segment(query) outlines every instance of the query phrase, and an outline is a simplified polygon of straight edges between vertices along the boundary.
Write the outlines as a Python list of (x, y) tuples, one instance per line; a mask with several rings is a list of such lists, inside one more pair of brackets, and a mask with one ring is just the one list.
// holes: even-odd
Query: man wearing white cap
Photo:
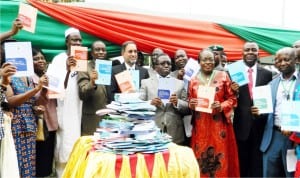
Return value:
[(81, 128), (81, 114), (82, 102), (79, 98), (77, 80), (78, 71), (71, 71), (69, 67), (76, 65), (76, 61), (73, 56), (70, 56), (71, 46), (82, 46), (82, 39), (79, 30), (74, 28), (70, 28), (65, 31), (65, 42), (68, 50), (57, 55), (53, 59), (52, 64), (55, 69), (61, 76), (60, 81), (64, 81), (64, 85), (61, 85), (61, 91), (64, 91), (64, 97), (57, 99), (57, 109), (58, 121), (59, 127), (57, 133), (57, 140), (55, 153), (56, 167), (56, 172), (58, 177), (61, 177), (63, 171), (65, 167), (74, 144), (81, 134), (80, 132)]

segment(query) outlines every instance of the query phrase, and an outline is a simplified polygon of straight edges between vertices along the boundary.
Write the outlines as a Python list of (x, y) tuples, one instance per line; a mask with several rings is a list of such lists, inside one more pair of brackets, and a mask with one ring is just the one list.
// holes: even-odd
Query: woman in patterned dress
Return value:
[[(214, 56), (211, 50), (206, 49), (199, 53), (199, 59), (201, 68), (198, 74), (190, 82), (188, 91), (189, 101), (189, 107), (192, 109), (193, 127), (191, 139), (191, 146), (198, 161), (201, 177), (239, 177), (239, 168), (237, 147), (232, 124), (231, 120), (233, 109), (237, 101), (235, 96), (230, 87), (231, 82), (226, 72), (222, 71), (214, 71)], [(199, 86), (208, 86), (215, 87), (216, 91), (213, 104), (209, 107), (212, 109), (212, 113), (201, 112), (195, 110), (199, 100), (197, 96)]]
[(36, 117), (34, 113), (33, 108), (38, 98), (33, 97), (41, 90), (43, 97), (45, 97), (47, 91), (43, 89), (43, 85), (47, 85), (48, 81), (47, 77), (45, 76), (40, 78), (38, 85), (34, 86), (31, 77), (12, 77), (10, 85), (7, 86), (7, 90), (6, 94), (8, 103), (11, 108), (13, 113), (12, 126), (12, 132), (14, 140), (17, 153), (19, 167), (20, 171), (20, 175), (22, 178), (27, 177), (35, 177), (36, 165), (35, 166), (36, 152), (36, 128), (37, 130), (36, 121)]

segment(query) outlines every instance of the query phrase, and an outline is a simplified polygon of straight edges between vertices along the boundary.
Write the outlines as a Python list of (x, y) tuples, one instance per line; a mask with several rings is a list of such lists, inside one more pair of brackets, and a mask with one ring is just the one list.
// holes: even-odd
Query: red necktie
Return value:
[(248, 70), (248, 74), (249, 84), (248, 82), (249, 93), (252, 100), (252, 96), (254, 95), (252, 95), (253, 81), (252, 72), (253, 74), (253, 70), (254, 69), (250, 68)]

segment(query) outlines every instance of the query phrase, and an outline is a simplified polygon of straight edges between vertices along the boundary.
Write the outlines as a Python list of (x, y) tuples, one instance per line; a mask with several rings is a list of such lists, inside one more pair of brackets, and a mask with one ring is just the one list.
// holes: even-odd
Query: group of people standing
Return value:
[[(300, 100), (300, 82), (298, 66), (300, 62), (300, 41), (295, 42), (294, 46), (279, 49), (275, 55), (275, 67), (281, 72), (277, 75), (272, 77), (272, 72), (265, 69), (258, 64), (259, 56), (259, 48), (256, 42), (246, 42), (242, 48), (242, 56), (249, 79), (249, 84), (241, 86), (231, 80), (225, 66), (226, 56), (224, 49), (221, 45), (213, 45), (200, 51), (197, 60), (200, 66), (199, 73), (188, 82), (187, 88), (183, 78), (185, 73), (184, 68), (189, 57), (183, 49), (176, 50), (174, 56), (176, 70), (172, 71), (172, 59), (160, 48), (154, 48), (151, 57), (152, 68), (147, 69), (137, 64), (138, 54), (138, 49), (135, 41), (127, 41), (122, 44), (121, 51), (124, 62), (112, 67), (111, 85), (107, 86), (95, 84), (98, 75), (95, 69), (95, 59), (107, 60), (107, 53), (105, 43), (101, 41), (95, 41), (91, 46), (91, 58), (88, 62), (88, 72), (79, 72), (71, 70), (72, 66), (76, 65), (75, 57), (71, 55), (71, 46), (82, 46), (82, 38), (78, 29), (70, 28), (65, 31), (64, 37), (67, 50), (54, 57), (51, 65), (61, 74), (60, 78), (63, 82), (64, 97), (59, 99), (49, 99), (47, 95), (48, 91), (44, 86), (48, 86), (49, 80), (46, 74), (47, 68), (45, 56), (41, 50), (35, 47), (32, 48), (35, 75), (31, 77), (11, 77), (16, 71), (15, 67), (8, 63), (2, 62), (5, 57), (1, 57), (1, 103), (5, 103), (6, 98), (11, 114), (11, 128), (18, 160), (18, 165), (21, 177), (40, 177), (49, 176), (52, 172), (54, 158), (57, 176), (61, 177), (75, 142), (81, 135), (92, 135), (98, 126), (101, 118), (95, 115), (96, 110), (105, 108), (107, 104), (114, 100), (114, 94), (121, 91), (114, 75), (126, 70), (138, 70), (140, 87), (136, 92), (140, 93), (140, 99), (149, 101), (156, 107), (155, 122), (160, 129), (172, 136), (173, 142), (182, 145), (191, 147), (198, 161), (201, 177), (291, 177), (295, 173), (287, 171), (285, 155), (286, 157), (287, 149), (297, 146), (300, 134), (281, 130), (280, 107), (285, 100)], [(253, 104), (252, 89), (256, 86), (262, 86), (271, 84), (274, 113), (260, 114), (258, 108)], [(216, 89), (211, 113), (196, 111), (196, 107), (199, 103), (198, 90), (199, 86), (210, 86)], [(174, 87), (166, 104), (157, 94), (159, 78), (172, 81)], [(45, 141), (36, 141), (37, 116), (43, 116), (48, 132)], [(11, 33), (1, 34), (1, 44), (4, 39), (17, 33), (23, 27), (19, 20), (15, 20)], [(193, 127), (191, 137), (185, 133), (183, 117), (189, 118)], [(2, 124), (3, 113), (0, 109), (0, 124)], [(3, 138), (3, 130), (0, 128), (0, 138)]]

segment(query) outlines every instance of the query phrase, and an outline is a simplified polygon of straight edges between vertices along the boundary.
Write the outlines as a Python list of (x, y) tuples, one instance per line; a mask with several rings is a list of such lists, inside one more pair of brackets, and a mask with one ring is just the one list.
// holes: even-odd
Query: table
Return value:
[(151, 154), (143, 154), (139, 153), (131, 155), (118, 155), (111, 153), (106, 153), (93, 149), (93, 136), (83, 136), (78, 139), (74, 146), (62, 177), (69, 178), (107, 178), (131, 178), (129, 177), (138, 178), (200, 178), (199, 168), (193, 152), (189, 147), (179, 146), (173, 143), (170, 144), (168, 151)]

